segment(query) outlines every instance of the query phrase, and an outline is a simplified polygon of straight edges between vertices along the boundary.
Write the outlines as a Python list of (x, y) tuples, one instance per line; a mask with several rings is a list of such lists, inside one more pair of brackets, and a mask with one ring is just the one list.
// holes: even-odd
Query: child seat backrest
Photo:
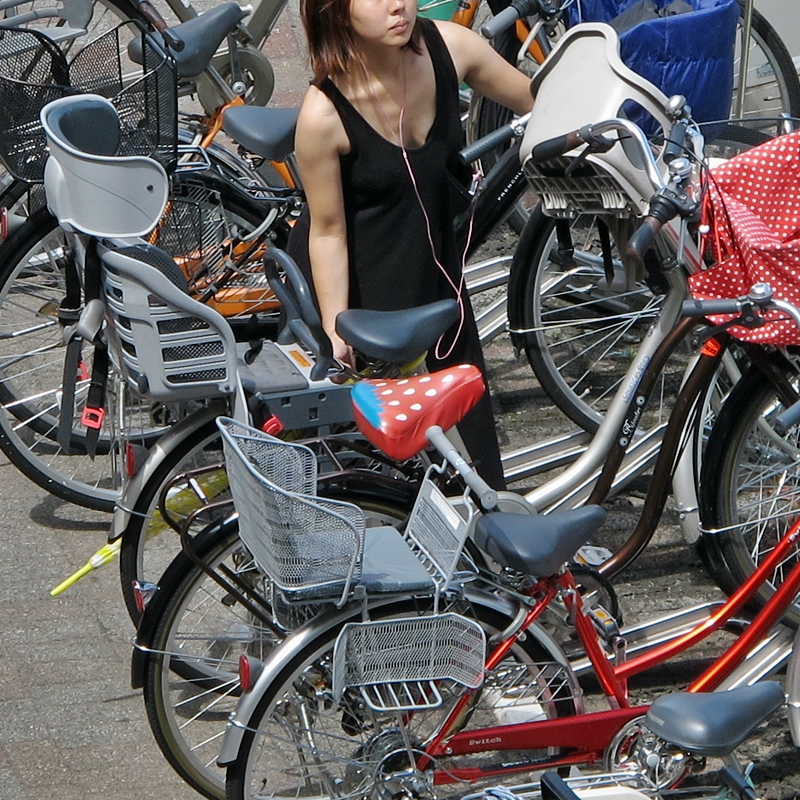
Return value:
[(102, 264), (101, 281), (109, 322), (107, 332), (112, 354), (130, 386), (141, 395), (151, 398), (175, 401), (237, 394), (239, 390), (238, 366), (235, 338), (228, 322), (215, 310), (187, 295), (185, 277), (167, 253), (144, 243), (106, 242), (99, 245), (98, 251)]
[[(580, 176), (559, 181), (564, 171), (544, 169), (533, 163), (530, 153), (537, 144), (577, 130), (584, 126), (615, 118), (625, 117), (625, 107), (633, 104), (651, 115), (664, 130), (668, 131), (670, 124), (664, 110), (668, 98), (656, 87), (627, 67), (620, 58), (618, 34), (609, 26), (601, 23), (587, 23), (572, 28), (562, 38), (532, 80), (531, 89), (534, 99), (532, 114), (521, 145), (520, 155), (526, 175), (536, 190), (542, 195), (546, 210), (566, 216), (572, 213), (617, 213), (621, 216), (643, 212), (653, 192), (650, 181), (631, 148), (619, 143), (607, 153), (591, 155), (587, 160), (589, 180), (580, 185)], [(587, 188), (594, 189), (594, 194), (582, 200), (580, 196)]]
[(93, 236), (106, 237), (136, 237), (144, 235), (153, 229), (161, 217), (167, 202), (168, 178), (162, 166), (152, 159), (139, 156), (116, 156), (120, 141), (120, 126), (117, 112), (111, 102), (97, 95), (80, 95), (52, 101), (42, 109), (41, 118), (50, 154), (45, 167), (45, 185), (48, 207), (64, 227)]

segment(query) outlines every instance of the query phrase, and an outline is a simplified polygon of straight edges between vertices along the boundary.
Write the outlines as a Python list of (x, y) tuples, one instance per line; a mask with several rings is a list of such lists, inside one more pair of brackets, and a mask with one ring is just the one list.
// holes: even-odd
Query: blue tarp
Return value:
[[(621, 57), (625, 64), (660, 88), (666, 95), (681, 94), (687, 97), (696, 121), (701, 122), (724, 119), (729, 116), (733, 89), (734, 47), (739, 8), (736, 0), (684, 0), (679, 5), (691, 5), (692, 11), (642, 21), (620, 34)], [(622, 12), (643, 11), (645, 15), (664, 12), (676, 0), (577, 0), (568, 9), (569, 25), (591, 21), (612, 23)]]

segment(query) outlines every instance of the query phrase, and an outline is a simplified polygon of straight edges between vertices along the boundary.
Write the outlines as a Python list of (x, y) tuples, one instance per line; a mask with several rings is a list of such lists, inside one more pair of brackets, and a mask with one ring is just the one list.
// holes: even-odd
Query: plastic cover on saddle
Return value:
[[(730, 299), (746, 295), (754, 283), (763, 282), (771, 285), (775, 297), (800, 306), (800, 146), (800, 131), (771, 140), (744, 152), (712, 170), (704, 203), (704, 220), (711, 228), (707, 243), (715, 262), (714, 266), (689, 278), (692, 295), (697, 299)], [(743, 340), (774, 345), (800, 344), (800, 330), (779, 311), (769, 311), (767, 325), (752, 329), (732, 327), (731, 334)], [(730, 317), (712, 316), (714, 323), (722, 323)]]
[(459, 422), (481, 397), (485, 389), (483, 377), (479, 369), (473, 365), (465, 364), (432, 373), (396, 380), (370, 380), (356, 383), (351, 392), (355, 420), (360, 430), (371, 443), (394, 460), (403, 461), (422, 451), (427, 445), (426, 432), (431, 425), (439, 425), (445, 432)]

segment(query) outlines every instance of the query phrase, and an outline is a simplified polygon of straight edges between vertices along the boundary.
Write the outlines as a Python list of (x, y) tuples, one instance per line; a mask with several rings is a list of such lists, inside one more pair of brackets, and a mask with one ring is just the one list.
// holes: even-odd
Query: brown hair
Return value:
[[(302, 21), (306, 32), (311, 68), (317, 80), (347, 73), (358, 52), (350, 16), (350, 0), (301, 0), (300, 7)], [(408, 45), (415, 53), (421, 53), (419, 27), (415, 24)]]

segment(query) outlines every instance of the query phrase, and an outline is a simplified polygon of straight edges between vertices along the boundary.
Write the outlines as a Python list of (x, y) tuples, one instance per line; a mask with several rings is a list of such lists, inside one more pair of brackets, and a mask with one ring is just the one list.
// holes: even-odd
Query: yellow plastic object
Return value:
[(89, 573), (113, 561), (118, 555), (121, 548), (121, 540), (117, 540), (101, 547), (89, 560), (85, 565), (63, 581), (50, 592), (51, 596), (55, 597), (59, 595)]
[[(92, 555), (87, 563), (50, 591), (52, 597), (58, 596), (91, 572), (110, 563), (118, 557), (123, 540), (120, 538), (105, 545)], [(205, 495), (206, 502), (212, 501), (230, 486), (225, 469), (218, 469), (199, 476), (196, 481)], [(177, 492), (167, 500), (169, 510), (177, 517), (184, 518), (203, 504), (194, 490), (187, 488)], [(151, 519), (146, 532), (147, 539), (157, 536), (169, 527), (157, 509)]]

